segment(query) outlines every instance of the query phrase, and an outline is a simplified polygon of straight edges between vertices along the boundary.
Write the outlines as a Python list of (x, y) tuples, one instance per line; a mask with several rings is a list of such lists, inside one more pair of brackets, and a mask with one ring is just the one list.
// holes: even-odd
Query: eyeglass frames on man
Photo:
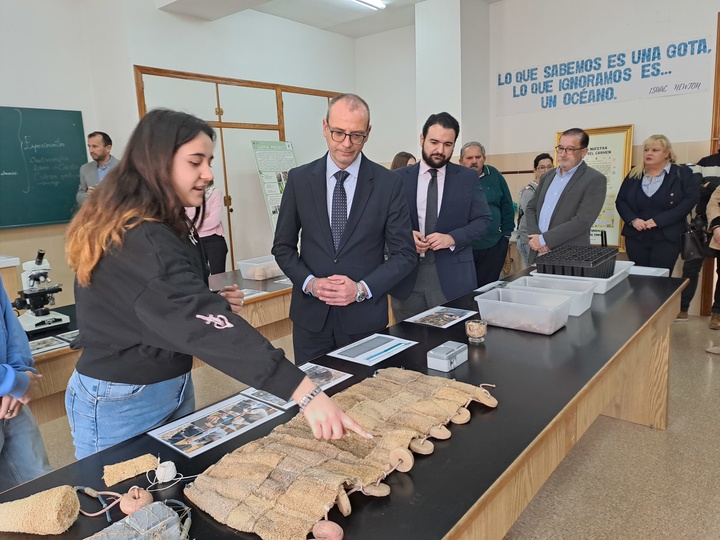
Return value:
[(336, 142), (341, 143), (348, 137), (353, 145), (359, 145), (363, 143), (367, 136), (366, 134), (352, 133), (348, 133), (338, 130), (334, 130), (330, 129), (329, 131), (331, 135), (332, 140)]
[(558, 154), (563, 153), (572, 154), (577, 151), (587, 148), (588, 147), (584, 147), (578, 148), (568, 147), (556, 146), (555, 149), (556, 150)]
[(536, 170), (541, 171), (546, 171), (551, 170), (555, 168), (554, 165), (541, 165), (537, 167), (536, 166)]

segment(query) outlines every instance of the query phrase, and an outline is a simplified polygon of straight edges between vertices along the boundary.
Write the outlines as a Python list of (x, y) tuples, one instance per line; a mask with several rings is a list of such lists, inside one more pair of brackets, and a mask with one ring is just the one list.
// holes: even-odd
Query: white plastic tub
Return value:
[(264, 280), (283, 275), (282, 271), (276, 262), (273, 255), (269, 255), (260, 257), (237, 261), (238, 266), (244, 279), (257, 280)]
[(507, 284), (507, 288), (530, 291), (553, 293), (571, 296), (573, 300), (570, 307), (569, 316), (579, 316), (589, 309), (592, 302), (593, 292), (596, 287), (595, 283), (585, 280), (572, 281), (556, 279), (548, 277), (542, 277), (538, 275), (534, 277), (526, 276), (517, 279)]
[(560, 294), (552, 294), (523, 290), (515, 290), (507, 288), (499, 288), (481, 294), (475, 297), (481, 317), (490, 325), (549, 335), (566, 325), (568, 318), (572, 297)]
[[(629, 274), (634, 262), (630, 261), (624, 261), (616, 260), (615, 265), (614, 272), (612, 276), (608, 278), (598, 278), (571, 276), (552, 274), (552, 279), (575, 281), (587, 281), (595, 283), (596, 287), (594, 291), (595, 294), (604, 294), (626, 278)], [(536, 269), (530, 272), (534, 276), (549, 276), (550, 274), (539, 273)]]

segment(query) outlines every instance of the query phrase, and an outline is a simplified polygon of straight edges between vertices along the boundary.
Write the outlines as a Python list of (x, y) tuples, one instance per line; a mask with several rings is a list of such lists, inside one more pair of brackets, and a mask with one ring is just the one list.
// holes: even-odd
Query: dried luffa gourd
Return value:
[[(468, 422), (470, 414), (466, 407), (474, 400), (494, 409), (498, 401), (484, 388), (443, 378), (427, 376), (417, 372), (396, 368), (379, 370), (374, 377), (361, 382), (336, 395), (332, 399), (367, 430), (376, 435), (371, 441), (352, 434), (339, 440), (317, 440), (300, 414), (265, 437), (242, 446), (209, 468), (184, 490), (191, 501), (218, 521), (243, 532), (253, 532), (267, 540), (305, 539), (310, 530), (317, 536), (342, 538), (342, 530), (335, 524), (321, 521), (336, 503), (342, 515), (349, 515), (351, 510), (348, 494), (357, 491), (373, 496), (386, 496), (391, 489), (381, 481), (395, 469), (407, 473), (413, 466), (413, 451), (420, 454), (432, 454), (433, 446), (429, 438), (445, 439), (451, 436), (445, 424)], [(323, 529), (335, 526), (329, 535)]]

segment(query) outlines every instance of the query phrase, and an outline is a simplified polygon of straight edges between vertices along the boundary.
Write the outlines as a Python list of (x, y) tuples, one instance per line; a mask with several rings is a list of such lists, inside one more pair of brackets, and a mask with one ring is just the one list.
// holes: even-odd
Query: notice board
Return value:
[(0, 228), (24, 227), (69, 222), (76, 207), (75, 197), (79, 183), (79, 169), (87, 160), (81, 111), (52, 110), (11, 107), (0, 107)]

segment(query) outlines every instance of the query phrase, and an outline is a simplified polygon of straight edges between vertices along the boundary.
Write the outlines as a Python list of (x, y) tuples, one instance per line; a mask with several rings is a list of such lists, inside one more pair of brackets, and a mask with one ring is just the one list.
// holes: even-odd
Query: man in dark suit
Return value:
[[(361, 152), (371, 130), (369, 108), (363, 99), (353, 94), (344, 94), (331, 99), (322, 127), (329, 151), (323, 158), (290, 170), (280, 208), (272, 252), (278, 264), (294, 284), (290, 312), (293, 328), (295, 362), (301, 363), (385, 328), (388, 322), (388, 305), (386, 295), (389, 289), (412, 270), (416, 263), (409, 212), (399, 176), (366, 158)], [(385, 259), (385, 245), (389, 254)]]
[(422, 160), (417, 164), (396, 170), (403, 180), (405, 193), (410, 209), (415, 247), (420, 260), (416, 270), (391, 290), (393, 314), (400, 321), (467, 293), (476, 287), (477, 282), (471, 242), (481, 238), (491, 221), (491, 213), (482, 190), (477, 188), (477, 173), (471, 169), (449, 162), (459, 133), (459, 123), (449, 113), (432, 114), (424, 125), (420, 139)]
[(80, 182), (76, 198), (78, 205), (82, 205), (87, 197), (88, 193), (92, 192), (95, 188), (108, 172), (119, 164), (119, 160), (111, 155), (112, 145), (112, 140), (107, 133), (97, 131), (89, 134), (87, 139), (88, 143), (87, 145), (92, 161), (82, 165), (79, 172), (80, 178)]
[(583, 129), (573, 128), (563, 132), (556, 147), (558, 167), (545, 173), (541, 178), (540, 186), (528, 204), (525, 211), (530, 251), (529, 262), (532, 263), (537, 255), (564, 245), (590, 245), (590, 231), (605, 202), (607, 187), (607, 179), (603, 174), (587, 165), (583, 160), (588, 151), (589, 136)]

